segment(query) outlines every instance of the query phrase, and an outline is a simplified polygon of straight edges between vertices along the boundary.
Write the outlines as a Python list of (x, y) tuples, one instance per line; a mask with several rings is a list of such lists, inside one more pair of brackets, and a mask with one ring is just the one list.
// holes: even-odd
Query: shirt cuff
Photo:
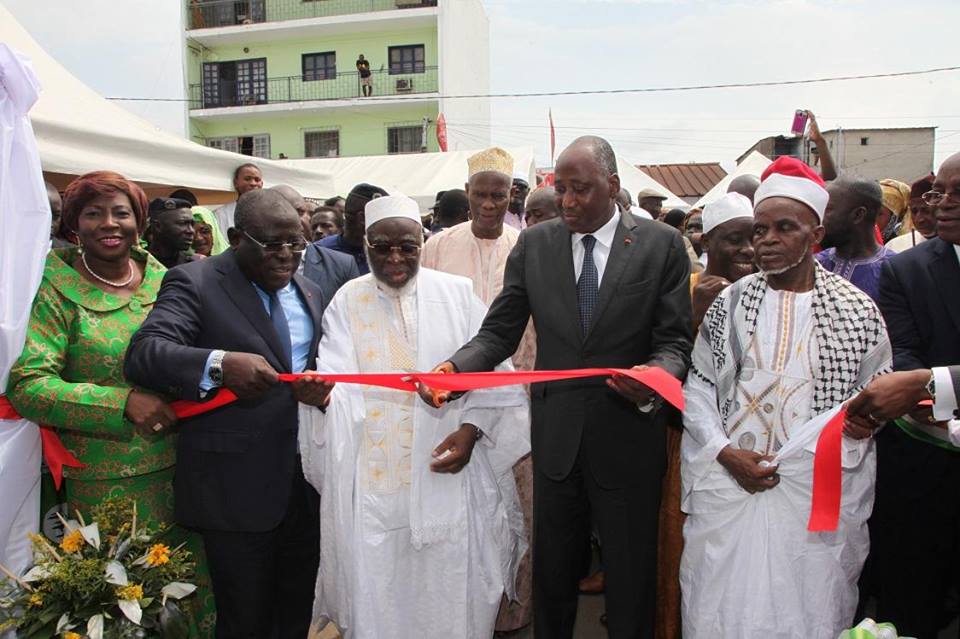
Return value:
[(935, 390), (935, 400), (933, 406), (933, 417), (939, 421), (953, 420), (954, 414), (958, 407), (957, 402), (956, 390), (953, 386), (952, 378), (948, 367), (936, 367), (932, 369), (934, 378)]
[(960, 447), (960, 420), (953, 419), (948, 422), (947, 426), (949, 441), (953, 446)]
[(217, 351), (213, 350), (208, 355), (200, 381), (198, 385), (201, 392), (201, 397), (211, 390), (220, 386), (211, 379), (210, 374), (210, 370), (213, 358)]

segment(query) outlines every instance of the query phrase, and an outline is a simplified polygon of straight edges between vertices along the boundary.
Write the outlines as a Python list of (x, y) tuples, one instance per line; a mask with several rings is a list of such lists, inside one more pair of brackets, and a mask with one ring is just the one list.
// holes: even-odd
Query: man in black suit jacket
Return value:
[[(556, 167), (556, 197), (562, 216), (524, 231), (507, 261), (502, 292), (494, 301), (478, 335), (437, 369), (467, 372), (489, 370), (514, 353), (531, 315), (537, 332), (537, 370), (658, 365), (680, 379), (686, 374), (692, 345), (689, 281), (690, 264), (680, 233), (664, 224), (619, 213), (614, 200), (620, 188), (613, 149), (601, 138), (587, 137), (576, 140), (561, 154)], [(534, 465), (534, 626), (537, 636), (558, 639), (572, 637), (578, 592), (592, 519), (596, 522), (603, 549), (609, 636), (616, 639), (654, 636), (658, 511), (665, 460), (664, 420), (651, 390), (626, 378), (533, 384), (532, 389), (532, 450)]]
[(305, 244), (296, 211), (277, 193), (257, 189), (241, 196), (236, 209), (234, 247), (218, 256), (168, 271), (153, 309), (130, 343), (124, 370), (131, 382), (178, 398), (201, 400), (222, 386), (238, 394), (238, 402), (190, 419), (179, 432), (175, 481), (175, 517), (180, 524), (199, 531), (203, 538), (217, 604), (217, 638), (305, 637), (311, 618), (312, 597), (318, 562), (319, 508), (317, 495), (304, 479), (297, 451), (298, 401), (323, 406), (330, 386), (319, 382), (278, 383), (278, 372), (300, 372), (315, 360), (321, 332), (322, 296), (318, 288), (295, 273)]
[[(916, 438), (916, 430), (900, 421), (889, 425), (877, 435), (878, 455), (877, 499), (871, 523), (872, 543), (871, 557), (878, 596), (877, 618), (892, 622), (902, 634), (920, 638), (935, 637), (944, 622), (944, 606), (950, 590), (960, 584), (955, 562), (960, 553), (960, 452)], [(878, 304), (886, 321), (894, 353), (894, 369), (902, 371), (948, 366), (960, 362), (960, 153), (945, 160), (933, 185), (933, 192), (924, 197), (936, 210), (939, 236), (891, 258), (882, 269)], [(929, 410), (915, 416), (922, 421), (929, 419)]]

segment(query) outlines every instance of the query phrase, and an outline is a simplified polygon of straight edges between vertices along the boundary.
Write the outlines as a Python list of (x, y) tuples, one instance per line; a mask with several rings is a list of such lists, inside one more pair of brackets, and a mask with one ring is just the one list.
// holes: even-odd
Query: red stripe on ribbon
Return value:
[(843, 408), (826, 425), (818, 437), (814, 461), (811, 513), (808, 522), (808, 532), (832, 532), (837, 530), (840, 515), (842, 484), (842, 435), (847, 411)]
[[(604, 368), (579, 369), (556, 371), (520, 371), (440, 374), (430, 373), (320, 374), (282, 374), (278, 376), (281, 382), (291, 382), (310, 377), (318, 377), (332, 382), (371, 385), (412, 392), (416, 391), (418, 382), (433, 388), (450, 391), (467, 391), (512, 385), (601, 376), (626, 376), (655, 390), (668, 403), (683, 410), (683, 397), (681, 382), (662, 369), (653, 366), (642, 370)], [(62, 481), (62, 468), (66, 466), (79, 468), (85, 466), (71, 454), (51, 427), (41, 426), (41, 437), (44, 457), (58, 489)], [(208, 401), (200, 402), (181, 400), (172, 402), (171, 407), (179, 419), (185, 419), (209, 412), (236, 401), (237, 397), (231, 390), (223, 388)], [(0, 419), (20, 419), (20, 416), (5, 396), (0, 398)]]
[[(78, 468), (82, 468), (86, 466), (81, 462), (66, 448), (53, 428), (41, 425), (40, 430), (43, 457), (51, 473), (55, 486), (59, 490), (62, 483), (64, 466)], [(9, 401), (6, 396), (0, 396), (0, 419), (7, 420), (18, 420), (22, 418)]]

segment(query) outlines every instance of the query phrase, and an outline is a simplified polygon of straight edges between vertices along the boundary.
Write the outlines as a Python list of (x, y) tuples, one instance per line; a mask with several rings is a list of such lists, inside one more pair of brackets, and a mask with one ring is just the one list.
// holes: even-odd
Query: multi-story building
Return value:
[[(197, 142), (258, 157), (291, 158), (375, 155), (439, 150), (435, 126), (441, 112), (448, 124), (447, 137), (449, 150), (475, 148), (489, 143), (489, 100), (481, 98), (447, 99), (443, 96), (483, 95), (489, 92), (489, 23), (480, 0), (186, 0), (184, 11), (189, 136)], [(364, 82), (358, 61), (361, 54), (369, 64), (369, 79)]]
[[(909, 183), (930, 173), (933, 168), (935, 137), (935, 127), (911, 127), (905, 128), (837, 129), (822, 131), (837, 169), (871, 179), (893, 178)], [(772, 159), (785, 155), (796, 157), (816, 166), (819, 162), (816, 147), (805, 137), (778, 136), (761, 139), (737, 159), (738, 163), (755, 149)]]

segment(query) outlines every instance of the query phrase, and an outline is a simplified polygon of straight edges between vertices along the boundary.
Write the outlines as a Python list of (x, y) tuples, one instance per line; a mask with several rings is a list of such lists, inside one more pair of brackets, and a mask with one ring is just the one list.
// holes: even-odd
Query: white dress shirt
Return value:
[[(593, 251), (593, 258), (597, 269), (598, 285), (602, 285), (605, 268), (609, 257), (617, 226), (620, 222), (620, 214), (615, 210), (610, 220), (599, 229), (592, 234), (596, 240)], [(575, 281), (578, 281), (581, 273), (585, 252), (582, 240), (586, 234), (580, 233), (573, 233), (571, 237)]]

